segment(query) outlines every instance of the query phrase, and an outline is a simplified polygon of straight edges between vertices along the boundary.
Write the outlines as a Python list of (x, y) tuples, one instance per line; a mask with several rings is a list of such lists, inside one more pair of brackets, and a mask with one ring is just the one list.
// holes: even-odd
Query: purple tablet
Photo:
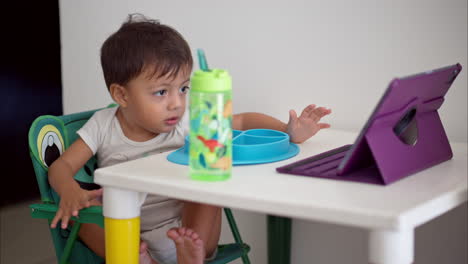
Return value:
[(277, 168), (278, 172), (283, 173), (326, 178), (380, 184), (389, 184), (404, 177), (451, 159), (452, 153), (449, 142), (437, 111), (444, 102), (444, 96), (462, 69), (460, 64), (454, 65), (402, 78), (397, 78), (392, 81), (382, 97), (353, 145), (348, 145)]

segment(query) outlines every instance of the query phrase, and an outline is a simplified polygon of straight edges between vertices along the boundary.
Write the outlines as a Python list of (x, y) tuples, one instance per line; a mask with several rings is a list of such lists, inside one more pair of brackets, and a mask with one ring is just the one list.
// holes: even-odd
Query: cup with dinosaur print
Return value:
[(231, 177), (232, 159), (232, 98), (231, 77), (227, 71), (218, 69), (213, 69), (208, 71), (196, 70), (191, 79), (191, 85), (189, 109), (190, 113), (189, 154), (189, 159), (190, 177), (197, 180), (212, 181), (226, 180)]

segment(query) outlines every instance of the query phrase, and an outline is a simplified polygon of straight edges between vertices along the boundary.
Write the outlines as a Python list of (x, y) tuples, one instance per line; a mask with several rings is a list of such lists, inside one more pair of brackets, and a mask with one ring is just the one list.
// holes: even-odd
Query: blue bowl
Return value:
[[(253, 129), (245, 131), (233, 130), (233, 141), (232, 145), (233, 151), (233, 165), (244, 165), (266, 163), (278, 161), (290, 158), (298, 154), (299, 152), (299, 148), (296, 144), (289, 142), (289, 135), (283, 132), (269, 129)], [(188, 165), (188, 156), (189, 136), (186, 136), (184, 146), (168, 155), (167, 159), (172, 162), (184, 165)]]

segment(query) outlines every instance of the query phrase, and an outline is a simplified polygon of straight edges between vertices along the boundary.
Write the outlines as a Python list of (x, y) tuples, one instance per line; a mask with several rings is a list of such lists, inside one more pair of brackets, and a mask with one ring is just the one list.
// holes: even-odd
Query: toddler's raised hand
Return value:
[(287, 126), (287, 132), (289, 135), (292, 142), (297, 143), (301, 143), (308, 139), (317, 133), (319, 130), (330, 127), (330, 125), (326, 123), (319, 123), (320, 119), (331, 113), (331, 109), (327, 109), (323, 107), (317, 107), (313, 104), (312, 104), (304, 108), (299, 118), (294, 110), (290, 110), (289, 113), (290, 117)]
[(61, 194), (61, 198), (59, 208), (51, 224), (51, 228), (55, 228), (60, 219), (62, 223), (61, 225), (62, 229), (67, 228), (68, 222), (72, 216), (78, 216), (78, 211), (83, 208), (91, 206), (91, 201), (101, 196), (102, 196), (103, 190), (102, 188), (97, 190), (88, 191), (83, 189), (76, 185), (76, 186), (70, 188), (69, 190), (65, 191)]

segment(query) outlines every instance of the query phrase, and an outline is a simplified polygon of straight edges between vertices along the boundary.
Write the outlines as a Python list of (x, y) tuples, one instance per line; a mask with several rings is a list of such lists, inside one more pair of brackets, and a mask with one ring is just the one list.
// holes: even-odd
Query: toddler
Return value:
[[(101, 62), (106, 86), (112, 98), (119, 106), (97, 111), (78, 132), (79, 137), (49, 168), (49, 182), (61, 197), (59, 209), (51, 224), (54, 229), (60, 220), (61, 227), (66, 228), (71, 216), (77, 216), (80, 209), (100, 203), (95, 199), (102, 195), (102, 189), (94, 190), (84, 190), (72, 177), (93, 155), (97, 155), (98, 167), (104, 167), (146, 156), (174, 150), (182, 146), (188, 131), (188, 123), (186, 115), (186, 103), (193, 63), (190, 48), (182, 36), (172, 28), (140, 15), (130, 15), (127, 21), (103, 43), (101, 50)], [(215, 257), (221, 229), (221, 208), (214, 206), (178, 200), (158, 195), (148, 195), (141, 208), (141, 228), (140, 263), (178, 264), (200, 264)], [(280, 130), (288, 133), (292, 142), (301, 143), (317, 133), (320, 129), (328, 128), (329, 124), (319, 122), (321, 118), (331, 113), (330, 109), (308, 105), (298, 117), (294, 110), (290, 110), (290, 118), (287, 124), (267, 115), (256, 113), (242, 113), (233, 116), (233, 129), (242, 130), (261, 128)], [(104, 230), (95, 224), (83, 224), (79, 234), (80, 239), (98, 255), (105, 258)]]

